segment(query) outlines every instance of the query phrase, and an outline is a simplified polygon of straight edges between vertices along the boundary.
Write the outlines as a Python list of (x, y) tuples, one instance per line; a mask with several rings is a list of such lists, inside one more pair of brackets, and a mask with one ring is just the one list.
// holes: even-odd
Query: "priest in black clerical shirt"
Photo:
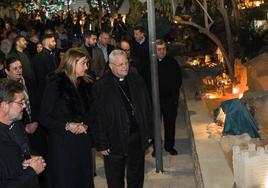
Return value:
[(178, 104), (180, 89), (182, 82), (182, 76), (180, 67), (176, 60), (172, 57), (167, 55), (166, 50), (166, 43), (162, 40), (156, 40), (156, 47), (158, 64), (159, 86), (159, 92), (160, 102), (161, 114), (163, 118), (164, 124), (164, 149), (172, 155), (177, 155), (177, 150), (173, 147), (175, 147), (175, 125), (177, 113)]
[(37, 175), (43, 171), (46, 165), (43, 158), (39, 156), (32, 156), (23, 149), (26, 149), (23, 142), (24, 138), (22, 137), (21, 132), (14, 129), (19, 127), (14, 126), (14, 122), (22, 118), (23, 110), (26, 106), (24, 98), (25, 98), (24, 91), (24, 85), (18, 82), (8, 79), (2, 79), (0, 82), (0, 187), (7, 188), (38, 188), (39, 186), (38, 182)]
[(152, 121), (151, 106), (145, 83), (140, 75), (133, 69), (129, 65), (126, 53), (122, 50), (113, 50), (109, 56), (109, 66), (110, 70), (98, 81), (97, 81), (93, 89), (94, 95), (93, 109), (96, 118), (93, 130), (93, 135), (96, 149), (104, 156), (104, 163), (107, 182), (109, 188), (124, 188), (125, 168), (127, 172), (127, 188), (142, 188), (144, 179), (144, 164), (145, 150), (152, 136)]

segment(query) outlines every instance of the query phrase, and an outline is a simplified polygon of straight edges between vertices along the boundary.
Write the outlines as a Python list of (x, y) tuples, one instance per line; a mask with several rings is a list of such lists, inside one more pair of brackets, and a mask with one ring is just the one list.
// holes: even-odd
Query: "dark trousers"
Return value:
[(110, 154), (109, 156), (105, 156), (104, 159), (104, 163), (105, 171), (108, 187), (109, 188), (124, 188), (124, 184), (125, 170), (126, 168), (127, 184), (127, 188), (141, 188), (143, 187), (144, 177), (144, 162), (145, 154), (141, 147), (140, 137), (138, 133), (134, 133), (129, 136), (128, 147), (128, 154), (127, 156), (123, 155)]
[(167, 100), (159, 100), (161, 101), (160, 105), (161, 111), (161, 115), (163, 119), (164, 127), (164, 148), (168, 150), (174, 147), (175, 141), (175, 127), (177, 112), (177, 105), (176, 101), (172, 100)]

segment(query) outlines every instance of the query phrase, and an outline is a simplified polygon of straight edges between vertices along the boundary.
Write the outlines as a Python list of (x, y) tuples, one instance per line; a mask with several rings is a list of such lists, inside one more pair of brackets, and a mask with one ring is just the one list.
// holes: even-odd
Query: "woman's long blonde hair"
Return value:
[[(65, 53), (57, 70), (57, 72), (64, 72), (69, 79), (76, 84), (75, 75), (75, 68), (77, 61), (81, 58), (86, 56), (88, 58), (87, 56), (81, 49), (77, 48), (69, 48)], [(87, 82), (91, 82), (92, 80), (89, 76), (88, 74), (84, 74), (86, 75), (82, 77), (83, 80)]]

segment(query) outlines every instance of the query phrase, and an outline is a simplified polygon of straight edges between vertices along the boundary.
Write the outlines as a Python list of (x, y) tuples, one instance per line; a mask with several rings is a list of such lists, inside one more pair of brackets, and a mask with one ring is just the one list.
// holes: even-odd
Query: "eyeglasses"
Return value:
[(21, 107), (26, 106), (26, 101), (24, 100), (20, 100), (22, 101), (13, 101), (10, 103), (15, 103), (21, 106)]
[(129, 66), (129, 62), (125, 62), (125, 63), (116, 64), (114, 63), (110, 63), (116, 66), (117, 67), (121, 68), (125, 66)]
[(130, 52), (130, 49), (120, 49), (126, 52)]

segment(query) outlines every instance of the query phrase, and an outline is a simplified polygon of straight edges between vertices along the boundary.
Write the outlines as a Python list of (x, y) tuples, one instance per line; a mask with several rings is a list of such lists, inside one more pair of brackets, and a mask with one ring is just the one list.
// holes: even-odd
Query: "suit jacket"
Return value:
[(39, 106), (42, 99), (43, 93), (45, 88), (47, 75), (52, 72), (57, 68), (59, 64), (56, 56), (53, 52), (48, 50), (45, 47), (42, 52), (38, 54), (33, 58), (33, 62), (36, 75), (36, 78), (38, 86), (38, 96)]
[(142, 76), (147, 86), (148, 90), (151, 96), (151, 75), (150, 64), (150, 60), (149, 47), (148, 38), (146, 37), (144, 42), (141, 44), (139, 43), (134, 39), (130, 41), (131, 51), (131, 55), (133, 58), (139, 60), (132, 66), (135, 66), (140, 75)]
[(166, 55), (160, 62), (158, 59), (158, 65), (159, 85), (159, 90), (160, 102), (163, 101), (170, 100), (177, 103), (179, 97), (181, 84), (182, 84), (182, 72), (180, 67), (178, 63), (173, 57)]
[(90, 65), (89, 70), (93, 72), (94, 73), (96, 77), (102, 77), (105, 69), (105, 62), (104, 57), (102, 51), (102, 50), (97, 47), (94, 46), (92, 50), (92, 58), (90, 55), (87, 50), (85, 45), (84, 44), (80, 47), (83, 52), (87, 54), (87, 55), (90, 59)]
[(14, 141), (9, 129), (10, 127), (1, 123), (0, 124), (0, 178), (0, 187), (3, 188), (37, 188), (39, 187), (37, 175), (34, 170), (30, 167), (26, 168), (28, 169), (23, 170), (22, 166), (23, 158), (22, 152), (20, 146)]
[[(95, 121), (93, 132), (94, 141), (95, 143), (96, 149), (100, 151), (110, 149), (112, 154), (126, 155), (128, 150), (128, 138), (130, 131), (130, 121), (127, 110), (121, 97), (121, 96), (117, 81), (109, 70), (104, 76), (101, 80), (97, 81), (93, 89), (93, 95), (94, 99), (93, 106)], [(145, 150), (148, 145), (148, 141), (152, 136), (152, 121), (151, 106), (149, 97), (143, 80), (138, 73), (131, 69), (126, 79), (127, 79), (129, 90), (131, 96), (132, 102), (135, 107), (135, 118), (138, 125), (138, 129), (141, 139), (142, 149)]]
[[(106, 52), (108, 53), (106, 54), (108, 58), (106, 62), (105, 61), (106, 64), (106, 68), (107, 70), (107, 66), (109, 62), (109, 54), (114, 50), (114, 46), (110, 44), (108, 44), (106, 49), (108, 50)], [(98, 48), (100, 48), (101, 49), (104, 54), (104, 51), (103, 51), (101, 45), (100, 47), (99, 43), (97, 43)], [(105, 54), (102, 55), (104, 55), (104, 60), (105, 58)]]
[(114, 46), (110, 44), (109, 43), (107, 47), (108, 57), (110, 53), (114, 50)]

